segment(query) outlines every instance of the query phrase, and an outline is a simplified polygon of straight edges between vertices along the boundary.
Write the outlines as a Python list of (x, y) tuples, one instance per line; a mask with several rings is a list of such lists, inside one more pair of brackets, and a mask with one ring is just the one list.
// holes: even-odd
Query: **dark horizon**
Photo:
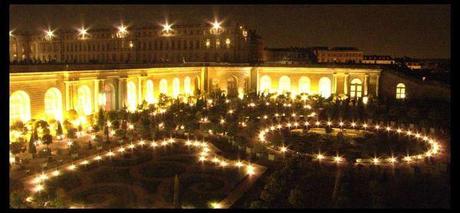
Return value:
[(431, 58), (450, 59), (450, 27), (450, 5), (192, 5), (51, 5), (11, 5), (10, 10), (10, 28), (20, 31), (25, 29), (36, 30), (45, 28), (49, 25), (53, 28), (65, 28), (70, 29), (84, 25), (91, 27), (110, 27), (120, 23), (142, 26), (154, 26), (163, 21), (167, 18), (170, 22), (181, 23), (199, 23), (212, 20), (216, 17), (226, 23), (235, 21), (246, 25), (251, 29), (255, 29), (264, 40), (266, 48), (272, 48), (326, 46), (332, 47), (339, 46), (350, 46), (359, 48), (367, 55), (390, 55), (396, 57)]

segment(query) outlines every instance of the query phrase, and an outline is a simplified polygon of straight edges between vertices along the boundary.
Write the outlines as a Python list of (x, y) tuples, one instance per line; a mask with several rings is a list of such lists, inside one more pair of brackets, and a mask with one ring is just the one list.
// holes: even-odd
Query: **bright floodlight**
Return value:
[(166, 22), (165, 20), (165, 24), (161, 24), (161, 25), (163, 28), (162, 30), (163, 32), (168, 34), (171, 33), (172, 29), (172, 24), (168, 24), (167, 20)]
[(80, 38), (81, 39), (83, 40), (87, 38), (88, 34), (88, 29), (85, 29), (83, 25), (82, 27), (78, 29), (79, 34)]
[(221, 22), (219, 22), (216, 20), (212, 23), (212, 27), (215, 29), (220, 29), (221, 27)]
[(52, 40), (53, 37), (55, 37), (54, 32), (54, 30), (48, 29), (49, 30), (45, 30), (45, 39), (48, 40)]
[(213, 34), (217, 35), (223, 32), (223, 29), (221, 25), (223, 23), (216, 20), (213, 22), (211, 22), (212, 28), (211, 26), (210, 32)]
[(125, 27), (122, 23), (122, 25), (118, 27), (119, 32), (122, 33), (126, 33), (127, 31), (126, 25)]
[(13, 34), (13, 30), (10, 30), (9, 32), (9, 36), (11, 37), (15, 36)]
[(127, 28), (127, 27), (122, 24), (116, 28), (118, 29), (117, 36), (119, 38), (125, 38), (128, 33)]

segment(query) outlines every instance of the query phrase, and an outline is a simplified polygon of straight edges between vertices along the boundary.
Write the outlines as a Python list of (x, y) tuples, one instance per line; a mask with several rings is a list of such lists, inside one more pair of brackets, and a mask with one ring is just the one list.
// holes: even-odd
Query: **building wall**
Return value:
[(363, 52), (358, 50), (316, 50), (315, 52), (317, 59), (318, 63), (349, 63), (351, 62), (356, 63), (360, 63), (363, 59)]
[(403, 83), (406, 88), (406, 99), (419, 99), (424, 100), (431, 99), (435, 99), (447, 101), (450, 101), (450, 94), (451, 96), (450, 88), (447, 86), (439, 83), (422, 81), (421, 79), (417, 79), (397, 73), (393, 71), (386, 70), (381, 73), (379, 90), (380, 90), (382, 96), (392, 99), (396, 99), (396, 85), (399, 83)]
[[(44, 32), (40, 32), (29, 35), (16, 35), (10, 38), (10, 47), (18, 47), (18, 52), (10, 51), (10, 61), (28, 59), (39, 61), (43, 63), (49, 62), (78, 64), (85, 63), (171, 63), (194, 62), (243, 62), (256, 61), (261, 57), (260, 48), (261, 39), (255, 33), (251, 33), (243, 26), (236, 23), (223, 24), (223, 31), (217, 34), (211, 33), (210, 28), (207, 24), (173, 26), (173, 31), (168, 34), (163, 33), (162, 28), (154, 27), (132, 27), (127, 29), (128, 33), (122, 36), (117, 35), (117, 29), (113, 28), (89, 29), (87, 37), (80, 37), (76, 30), (67, 31), (63, 30), (55, 32), (55, 37), (49, 40), (45, 39)], [(23, 46), (31, 51), (24, 53), (24, 58), (19, 58), (23, 55), (20, 50)]]
[[(97, 112), (100, 107), (106, 107), (106, 109), (119, 109), (124, 106), (129, 107), (131, 103), (138, 104), (147, 99), (147, 81), (151, 80), (153, 84), (153, 93), (156, 102), (160, 93), (160, 84), (162, 80), (167, 82), (167, 95), (173, 96), (174, 87), (173, 82), (175, 78), (179, 80), (179, 92), (181, 97), (185, 97), (184, 92), (184, 81), (186, 77), (190, 78), (190, 89), (194, 92), (198, 90), (208, 93), (214, 89), (219, 89), (230, 95), (240, 96), (252, 92), (260, 91), (260, 78), (265, 75), (271, 77), (271, 87), (273, 92), (277, 92), (279, 87), (279, 81), (282, 76), (287, 76), (291, 81), (290, 92), (294, 94), (299, 94), (299, 79), (303, 76), (309, 77), (311, 84), (311, 94), (319, 94), (319, 82), (322, 77), (328, 77), (331, 82), (330, 89), (332, 94), (343, 95), (349, 95), (351, 80), (357, 78), (363, 82), (363, 91), (362, 96), (374, 97), (378, 95), (378, 79), (381, 71), (376, 69), (326, 68), (284, 67), (219, 66), (194, 66), (188, 67), (143, 68), (131, 69), (78, 70), (73, 71), (31, 72), (10, 72), (10, 95), (20, 89), (29, 95), (31, 102), (31, 118), (44, 118), (45, 103), (45, 93), (50, 87), (55, 87), (61, 92), (63, 110), (78, 109), (79, 97), (79, 87), (88, 86), (91, 96), (90, 101), (91, 113)], [(103, 95), (106, 100), (110, 99), (114, 104), (108, 107), (98, 103)], [(135, 86), (134, 90), (129, 93), (135, 96), (128, 96), (128, 83)], [(106, 92), (104, 88), (111, 88), (113, 93)]]

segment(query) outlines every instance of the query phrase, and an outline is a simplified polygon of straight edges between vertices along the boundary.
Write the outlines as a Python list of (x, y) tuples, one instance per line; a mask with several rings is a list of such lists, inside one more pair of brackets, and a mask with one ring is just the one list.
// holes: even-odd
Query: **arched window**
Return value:
[(405, 99), (406, 97), (406, 88), (405, 84), (401, 83), (398, 83), (396, 87), (396, 99)]
[(78, 87), (78, 95), (77, 112), (82, 115), (87, 115), (91, 114), (92, 110), (91, 93), (91, 91), (89, 87), (85, 85)]
[(319, 92), (321, 96), (325, 98), (329, 98), (331, 95), (331, 80), (327, 77), (321, 77), (319, 81)]
[(353, 98), (358, 98), (362, 97), (362, 81), (359, 79), (354, 79), (351, 81), (350, 90), (350, 97)]
[(187, 76), (186, 78), (185, 76), (184, 83), (184, 92), (186, 96), (188, 96), (192, 94), (191, 83), (191, 78)]
[(261, 77), (260, 82), (260, 92), (270, 92), (271, 90), (271, 78), (267, 75), (265, 75)]
[(49, 88), (45, 94), (44, 102), (45, 110), (45, 114), (46, 114), (48, 118), (53, 119), (60, 121), (62, 121), (62, 95), (58, 88)]
[(105, 102), (105, 110), (107, 111), (114, 110), (115, 108), (115, 90), (113, 84), (109, 83), (108, 83), (104, 85), (104, 90), (105, 98), (104, 96)]
[(309, 94), (311, 93), (310, 88), (311, 82), (309, 78), (305, 76), (302, 76), (299, 80), (299, 85), (298, 90), (299, 88), (299, 93), (305, 93)]
[(233, 76), (227, 79), (227, 95), (231, 97), (234, 97), (238, 95), (238, 84), (237, 80), (235, 76)]
[(180, 82), (179, 78), (174, 78), (173, 81), (173, 97), (177, 98), (176, 97), (180, 94)]
[(160, 93), (163, 94), (167, 95), (168, 93), (168, 87), (167, 80), (165, 79), (161, 79), (159, 85), (160, 89)]
[(13, 93), (12, 93), (10, 97), (10, 124), (12, 124), (16, 121), (20, 121), (25, 122), (29, 121), (31, 118), (31, 113), (30, 100), (29, 96), (26, 92), (22, 91), (17, 91)]
[(146, 96), (146, 101), (150, 104), (154, 103), (154, 85), (152, 80), (147, 80), (146, 85), (146, 94), (145, 92)]
[(278, 84), (279, 93), (281, 93), (290, 92), (291, 82), (290, 83), (290, 78), (287, 76), (282, 76), (279, 80), (279, 86)]
[(135, 111), (137, 106), (137, 101), (136, 86), (134, 82), (130, 81), (127, 85), (127, 92), (128, 106), (127, 106), (129, 111)]

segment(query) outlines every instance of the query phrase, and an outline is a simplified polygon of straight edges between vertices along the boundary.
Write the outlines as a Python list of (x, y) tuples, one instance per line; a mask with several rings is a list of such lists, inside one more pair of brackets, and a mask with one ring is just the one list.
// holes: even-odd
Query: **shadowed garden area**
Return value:
[(208, 208), (211, 202), (219, 201), (225, 198), (244, 178), (246, 174), (234, 167), (217, 167), (209, 162), (198, 162), (197, 157), (192, 151), (182, 147), (175, 146), (160, 150), (140, 149), (126, 152), (123, 157), (114, 158), (110, 160), (79, 167), (77, 171), (65, 173), (47, 182), (46, 190), (37, 194), (35, 199), (52, 200), (59, 200), (64, 205), (76, 206), (84, 204), (86, 207), (101, 208), (173, 208), (174, 188), (174, 177), (178, 175), (179, 181), (178, 197), (181, 206), (185, 206), (189, 208)]

